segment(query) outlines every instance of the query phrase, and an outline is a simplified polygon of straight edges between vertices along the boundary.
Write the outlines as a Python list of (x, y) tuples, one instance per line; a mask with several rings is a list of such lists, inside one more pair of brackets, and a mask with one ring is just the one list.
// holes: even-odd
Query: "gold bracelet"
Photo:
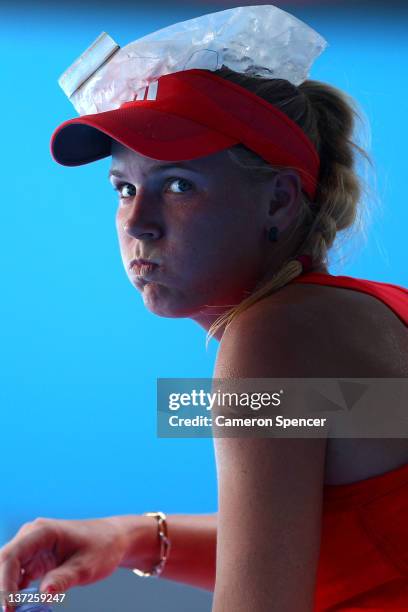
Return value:
[(131, 569), (135, 574), (142, 577), (159, 576), (162, 572), (169, 555), (171, 543), (168, 536), (167, 523), (167, 517), (163, 512), (157, 511), (159, 512), (147, 512), (143, 514), (146, 516), (151, 516), (157, 519), (158, 523), (158, 535), (160, 539), (160, 560), (150, 572), (145, 572), (135, 568)]

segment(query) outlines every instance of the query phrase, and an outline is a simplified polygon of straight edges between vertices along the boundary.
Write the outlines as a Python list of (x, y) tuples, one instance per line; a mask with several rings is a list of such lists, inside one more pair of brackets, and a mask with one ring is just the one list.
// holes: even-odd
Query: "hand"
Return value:
[[(39, 591), (44, 592), (51, 585), (55, 592), (61, 593), (76, 585), (85, 585), (102, 579), (113, 573), (120, 564), (126, 552), (128, 543), (125, 531), (121, 525), (120, 517), (107, 517), (109, 518), (82, 520), (67, 520), (38, 518), (31, 522), (24, 524), (10, 541), (0, 549), (0, 590), (16, 592), (29, 586), (32, 581), (42, 577)], [(14, 608), (7, 606), (4, 612), (13, 612)]]

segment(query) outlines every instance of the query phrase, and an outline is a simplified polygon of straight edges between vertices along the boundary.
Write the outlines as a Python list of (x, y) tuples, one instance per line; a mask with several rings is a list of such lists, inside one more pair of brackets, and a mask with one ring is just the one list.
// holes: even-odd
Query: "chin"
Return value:
[(138, 288), (142, 296), (145, 307), (153, 314), (163, 317), (176, 318), (188, 316), (183, 308), (180, 308), (181, 305), (176, 303), (168, 288), (163, 285), (153, 281), (148, 281), (142, 279), (142, 281), (134, 283)]
[(183, 294), (177, 291), (171, 290), (166, 286), (153, 281), (144, 281), (143, 288), (139, 290), (141, 294), (145, 306), (151, 313), (161, 317), (172, 318), (191, 318), (201, 311), (203, 305), (197, 304), (188, 303), (188, 300), (183, 299)]

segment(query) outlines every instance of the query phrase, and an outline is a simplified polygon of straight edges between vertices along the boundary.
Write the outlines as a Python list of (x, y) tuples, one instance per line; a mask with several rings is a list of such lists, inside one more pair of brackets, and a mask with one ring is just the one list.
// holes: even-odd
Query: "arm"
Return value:
[[(326, 438), (298, 438), (214, 437), (218, 482), (218, 495), (219, 501), (215, 592), (212, 612), (248, 612), (312, 612), (314, 592), (320, 546), (322, 497), (323, 491)], [(320, 360), (330, 360), (334, 368), (332, 351), (325, 350), (325, 329), (320, 329), (316, 338), (313, 323), (307, 324), (294, 306), (285, 307), (285, 312), (274, 312), (273, 317), (265, 316), (260, 303), (240, 315), (224, 334), (218, 352), (214, 377), (223, 379), (313, 377), (321, 376)], [(217, 414), (222, 414), (223, 408), (216, 406)]]
[[(205, 514), (167, 515), (168, 531), (171, 542), (170, 554), (163, 571), (160, 577), (208, 590), (213, 592), (215, 581), (215, 569), (217, 526), (217, 513)], [(129, 568), (136, 568), (149, 572), (158, 561), (160, 548), (157, 532), (157, 523), (154, 518), (138, 515), (128, 515), (110, 518), (120, 524), (129, 544), (126, 554), (119, 566)]]

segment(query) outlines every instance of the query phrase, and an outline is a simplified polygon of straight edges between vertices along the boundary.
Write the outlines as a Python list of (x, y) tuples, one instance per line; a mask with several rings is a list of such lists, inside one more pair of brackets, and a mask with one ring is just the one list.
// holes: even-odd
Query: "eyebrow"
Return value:
[[(194, 172), (199, 172), (190, 165), (191, 164), (185, 163), (181, 163), (173, 164), (169, 164), (160, 164), (154, 167), (151, 171), (151, 173), (155, 173), (159, 171), (168, 169), (173, 168), (182, 168), (188, 169)], [(119, 178), (127, 178), (124, 174), (119, 171), (115, 169), (110, 169), (108, 173), (108, 180), (111, 176), (115, 176)]]

